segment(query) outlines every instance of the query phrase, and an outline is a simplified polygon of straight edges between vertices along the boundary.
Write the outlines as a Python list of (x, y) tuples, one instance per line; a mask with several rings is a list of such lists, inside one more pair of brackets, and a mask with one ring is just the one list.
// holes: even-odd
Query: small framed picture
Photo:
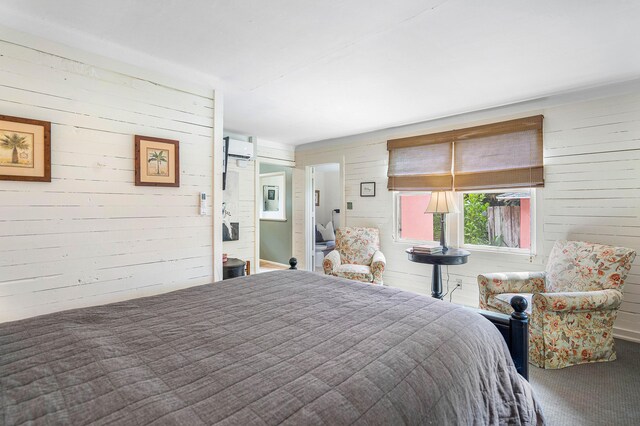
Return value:
[(135, 186), (157, 186), (180, 187), (179, 150), (179, 142), (175, 140), (164, 139), (135, 135)]
[(36, 181), (51, 182), (51, 123), (43, 121), (0, 115), (0, 180), (29, 181)]
[(376, 183), (374, 182), (362, 182), (360, 185), (360, 196), (363, 197), (375, 197), (376, 193)]
[(315, 190), (315, 207), (320, 206), (320, 192), (319, 190)]
[(268, 173), (260, 174), (260, 184), (262, 187), (261, 195), (262, 194), (260, 213), (260, 220), (287, 221), (286, 210), (286, 176), (285, 172)]

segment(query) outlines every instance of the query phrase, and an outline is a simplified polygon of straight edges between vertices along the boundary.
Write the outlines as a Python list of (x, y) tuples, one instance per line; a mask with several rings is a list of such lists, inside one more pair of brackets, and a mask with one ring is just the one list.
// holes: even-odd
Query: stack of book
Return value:
[(413, 252), (419, 254), (433, 254), (442, 253), (442, 246), (436, 245), (419, 245), (413, 247)]

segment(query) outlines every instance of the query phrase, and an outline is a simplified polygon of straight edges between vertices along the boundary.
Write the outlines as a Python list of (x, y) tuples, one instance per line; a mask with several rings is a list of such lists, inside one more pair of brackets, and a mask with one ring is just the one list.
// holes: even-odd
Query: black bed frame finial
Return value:
[(517, 295), (512, 298), (510, 303), (513, 308), (515, 312), (512, 313), (512, 317), (516, 319), (527, 319), (528, 317), (526, 310), (528, 306), (527, 299), (522, 296)]
[(529, 366), (528, 367), (529, 347), (529, 318), (526, 312), (528, 305), (527, 300), (521, 296), (517, 295), (512, 298), (510, 303), (514, 311), (509, 315), (490, 311), (480, 310), (477, 311), (495, 325), (502, 335), (506, 342), (515, 366), (518, 373), (528, 380)]
[(289, 259), (290, 268), (288, 269), (293, 270), (297, 270), (297, 264), (298, 262), (296, 258), (294, 257), (293, 257)]
[(528, 380), (529, 363), (528, 360), (529, 333), (529, 320), (526, 311), (528, 304), (527, 300), (521, 296), (517, 295), (512, 298), (510, 303), (514, 310), (510, 317), (511, 327), (511, 340), (510, 351), (517, 370), (524, 378)]

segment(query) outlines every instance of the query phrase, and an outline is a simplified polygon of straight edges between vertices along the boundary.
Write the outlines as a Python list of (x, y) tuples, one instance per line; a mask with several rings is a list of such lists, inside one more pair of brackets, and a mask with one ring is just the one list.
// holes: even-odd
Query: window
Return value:
[[(515, 253), (530, 254), (535, 253), (535, 189), (517, 189), (458, 192), (456, 202), (458, 214), (447, 214), (447, 229), (450, 234), (449, 240), (452, 244), (467, 248)], [(396, 192), (394, 196), (395, 208), (395, 240), (399, 242), (413, 243), (438, 242), (440, 234), (440, 216), (432, 214), (424, 214), (431, 197), (431, 192)]]
[(530, 189), (500, 190), (470, 192), (460, 193), (458, 198), (460, 214), (459, 230), (461, 230), (459, 238), (462, 246), (467, 247), (485, 246), (508, 251), (531, 253), (533, 248), (532, 240), (535, 236), (532, 218), (535, 217), (533, 210), (535, 202), (532, 198), (536, 190)]
[(531, 254), (535, 253), (535, 189), (544, 187), (543, 136), (543, 116), (539, 115), (494, 123), (416, 136), (388, 140), (388, 189), (394, 191), (416, 191), (395, 193), (395, 240), (400, 241), (433, 241), (438, 234), (440, 216), (424, 215), (432, 191), (454, 191), (458, 194), (457, 207), (460, 213), (446, 215), (448, 240), (462, 247)]
[(433, 241), (439, 238), (440, 232), (440, 220), (431, 213), (424, 213), (429, 203), (431, 196), (429, 192), (399, 192), (395, 194), (396, 212), (396, 240), (421, 242), (426, 241)]

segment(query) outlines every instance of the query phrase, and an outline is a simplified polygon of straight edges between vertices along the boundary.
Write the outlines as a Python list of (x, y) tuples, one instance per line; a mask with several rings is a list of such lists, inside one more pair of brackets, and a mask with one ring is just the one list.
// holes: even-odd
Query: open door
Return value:
[[(314, 197), (310, 196), (305, 196), (305, 212), (307, 228), (305, 232), (305, 270), (309, 271), (313, 271), (315, 266), (315, 225), (316, 221), (315, 210)], [(315, 168), (312, 166), (307, 166), (305, 176), (306, 180), (305, 191), (306, 194), (314, 194), (315, 184)]]
[(322, 265), (324, 257), (335, 248), (335, 231), (342, 223), (341, 213), (344, 200), (344, 196), (342, 171), (343, 167), (341, 163), (335, 162), (310, 165), (306, 167), (305, 210), (306, 215), (305, 226), (305, 270), (323, 273)]

